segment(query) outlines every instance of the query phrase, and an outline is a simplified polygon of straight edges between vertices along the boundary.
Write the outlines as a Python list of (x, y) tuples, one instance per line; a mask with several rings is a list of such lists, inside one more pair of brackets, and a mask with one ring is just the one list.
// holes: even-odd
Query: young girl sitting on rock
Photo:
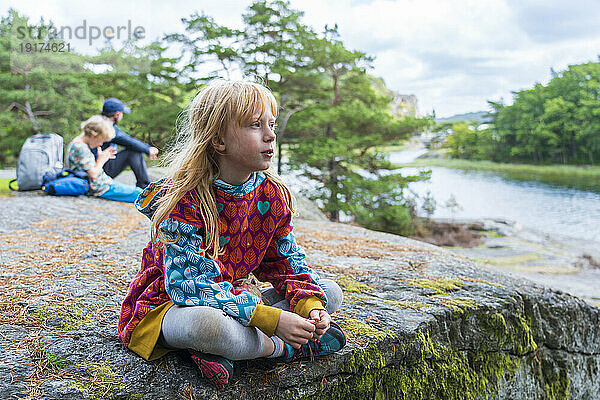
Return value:
[[(174, 349), (187, 349), (203, 375), (220, 390), (227, 384), (233, 372), (232, 361), (266, 357), (290, 361), (306, 357), (327, 355), (341, 349), (346, 343), (345, 332), (329, 318), (341, 305), (342, 291), (334, 281), (322, 279), (306, 265), (303, 250), (296, 244), (291, 219), (295, 207), (292, 195), (279, 176), (269, 170), (275, 146), (275, 121), (277, 105), (272, 93), (261, 85), (243, 81), (217, 81), (205, 86), (194, 99), (187, 113), (187, 121), (168, 157), (170, 169), (169, 178), (150, 184), (137, 199), (136, 208), (152, 220), (151, 240), (143, 252), (141, 269), (133, 280), (122, 306), (118, 334), (125, 345), (147, 360), (153, 360)], [(274, 286), (262, 292), (252, 291), (247, 278), (250, 273)]]
[[(90, 188), (88, 195), (95, 196), (109, 200), (132, 203), (136, 200), (137, 196), (141, 193), (142, 189), (115, 181), (106, 174), (103, 169), (104, 164), (110, 159), (115, 158), (116, 153), (114, 149), (110, 147), (104, 150), (100, 147), (104, 142), (109, 141), (115, 136), (115, 131), (112, 125), (102, 116), (96, 115), (81, 124), (82, 132), (71, 141), (67, 149), (67, 166), (72, 169), (86, 172), (89, 178)], [(92, 152), (92, 148), (97, 150), (97, 157), (95, 158)]]

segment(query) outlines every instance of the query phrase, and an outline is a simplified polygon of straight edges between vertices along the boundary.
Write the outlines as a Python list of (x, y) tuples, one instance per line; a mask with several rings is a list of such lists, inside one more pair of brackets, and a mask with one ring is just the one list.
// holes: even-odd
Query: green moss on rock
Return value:
[[(506, 349), (514, 354), (522, 356), (537, 350), (538, 346), (534, 339), (528, 320), (524, 313), (523, 306), (521, 303), (516, 313), (511, 313), (505, 316), (499, 313), (487, 314), (481, 314), (476, 316), (480, 327), (489, 337), (494, 339), (494, 343), (501, 349)], [(496, 349), (488, 349), (486, 345), (486, 350), (498, 350)]]
[(383, 300), (382, 299), (383, 303), (387, 304), (403, 309), (409, 309), (418, 310), (425, 307), (431, 307), (431, 305), (426, 303), (409, 301), (401, 300)]
[(64, 331), (70, 331), (80, 326), (86, 325), (92, 321), (90, 314), (76, 304), (68, 303), (58, 303), (56, 304), (41, 304), (32, 316), (36, 318), (43, 324), (49, 324), (57, 329)]
[(124, 378), (111, 369), (107, 361), (100, 361), (102, 362), (86, 363), (80, 365), (82, 372), (70, 385), (72, 387), (80, 391), (87, 393), (92, 399), (101, 400), (112, 398), (112, 393), (122, 388), (125, 384)]
[(382, 353), (378, 350), (376, 345), (372, 344), (366, 347), (357, 348), (347, 360), (343, 364), (340, 368), (340, 372), (352, 373), (354, 374), (366, 371), (382, 369), (386, 366), (385, 359)]
[(371, 292), (372, 288), (365, 284), (357, 281), (347, 276), (344, 276), (337, 279), (337, 283), (341, 286), (343, 290), (349, 292), (354, 293), (358, 293)]
[(484, 283), (497, 287), (505, 287), (501, 284), (497, 283), (486, 280), (480, 279), (475, 279), (467, 277), (461, 277), (461, 279), (465, 281), (472, 282)]
[[(474, 400), (498, 391), (500, 381), (512, 381), (519, 367), (522, 356), (537, 350), (522, 303), (506, 315), (495, 313), (476, 313), (474, 321), (481, 330), (481, 337), (486, 339), (474, 349), (459, 350), (431, 338), (428, 332), (420, 332), (411, 340), (405, 343), (385, 344), (381, 342), (357, 349), (342, 365), (341, 371), (347, 373), (349, 377), (328, 390), (308, 397), (315, 400), (330, 399), (455, 399)], [(542, 380), (549, 398), (567, 398), (569, 382), (564, 370), (547, 369)], [(355, 326), (363, 326), (362, 322), (354, 321)]]
[(338, 322), (344, 330), (348, 336), (352, 338), (361, 337), (366, 337), (376, 339), (382, 339), (389, 335), (393, 335), (393, 332), (389, 330), (381, 330), (374, 327), (364, 322), (353, 319), (346, 319)]
[(464, 313), (465, 308), (471, 308), (476, 309), (477, 307), (475, 300), (471, 299), (463, 298), (457, 298), (446, 297), (442, 298), (438, 298), (446, 307), (450, 309), (454, 316), (458, 316)]
[(474, 400), (479, 396), (497, 391), (500, 379), (507, 375), (512, 378), (519, 365), (519, 360), (507, 354), (463, 351), (455, 350), (435, 342), (425, 333), (420, 332), (411, 342), (399, 347), (407, 356), (401, 358), (400, 364), (386, 365), (384, 354), (374, 345), (356, 350), (353, 354), (342, 366), (341, 371), (353, 374), (352, 378), (323, 393), (310, 397), (310, 399), (390, 399), (463, 399)]
[(377, 298), (373, 296), (358, 294), (349, 294), (351, 295), (346, 295), (344, 298), (344, 303), (349, 304), (361, 304), (367, 301), (377, 301)]
[(433, 278), (429, 279), (423, 278), (417, 279), (408, 279), (407, 282), (413, 286), (427, 288), (432, 289), (439, 295), (447, 295), (451, 293), (461, 289), (463, 283), (458, 279), (453, 279)]
[(546, 395), (549, 400), (560, 400), (569, 399), (571, 394), (569, 390), (571, 382), (565, 369), (557, 366), (551, 361), (546, 359), (542, 356), (541, 359), (541, 376)]
[(521, 304), (518, 312), (515, 316), (516, 322), (511, 337), (514, 350), (519, 354), (525, 354), (537, 350), (538, 346), (534, 339), (532, 331), (530, 327), (531, 319), (525, 315), (523, 303)]

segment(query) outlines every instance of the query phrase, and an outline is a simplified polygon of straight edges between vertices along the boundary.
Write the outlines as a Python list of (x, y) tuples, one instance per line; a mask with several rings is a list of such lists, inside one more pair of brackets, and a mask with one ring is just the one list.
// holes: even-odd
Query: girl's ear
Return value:
[(211, 141), (211, 145), (212, 144), (214, 149), (219, 152), (225, 152), (225, 144), (222, 137), (218, 136), (220, 137), (213, 138)]

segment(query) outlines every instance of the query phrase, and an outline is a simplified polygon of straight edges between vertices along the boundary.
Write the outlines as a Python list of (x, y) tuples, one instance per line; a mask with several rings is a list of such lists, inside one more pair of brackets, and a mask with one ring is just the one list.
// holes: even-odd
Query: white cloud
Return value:
[[(304, 22), (320, 30), (326, 25), (338, 24), (342, 39), (349, 48), (364, 51), (375, 58), (371, 73), (383, 78), (391, 89), (408, 94), (416, 94), (423, 112), (428, 113), (435, 108), (438, 116), (487, 109), (487, 100), (512, 100), (511, 92), (532, 87), (535, 82), (548, 82), (550, 66), (559, 71), (571, 64), (597, 60), (600, 49), (600, 8), (595, 0), (572, 0), (568, 2), (556, 0), (490, 0), (292, 0), (292, 7), (305, 12)], [(121, 24), (129, 19), (145, 27), (148, 39), (153, 39), (167, 32), (182, 31), (181, 18), (202, 10), (221, 24), (240, 28), (242, 24), (241, 14), (251, 2), (230, 0), (213, 1), (203, 0), (181, 0), (177, 4), (161, 1), (117, 1), (91, 2), (22, 0), (10, 2), (0, 0), (0, 7), (5, 10), (11, 5), (36, 21), (43, 15), (59, 24), (79, 24), (84, 18), (96, 24)]]
[(600, 33), (600, 8), (597, 0), (576, 0), (564, 1), (530, 0), (526, 1), (518, 0), (507, 0), (514, 12), (517, 22), (533, 41), (544, 43), (549, 41), (556, 42), (576, 38), (586, 38)]

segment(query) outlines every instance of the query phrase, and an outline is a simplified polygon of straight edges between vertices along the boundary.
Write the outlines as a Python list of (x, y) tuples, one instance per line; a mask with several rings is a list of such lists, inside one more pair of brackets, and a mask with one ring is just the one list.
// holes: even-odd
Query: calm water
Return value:
[[(468, 171), (439, 167), (431, 167), (432, 176), (430, 181), (411, 184), (410, 188), (419, 195), (423, 195), (429, 191), (438, 204), (434, 216), (444, 218), (453, 216), (449, 208), (443, 207), (452, 194), (462, 209), (455, 212), (454, 217), (463, 218), (499, 217), (516, 221), (526, 227), (549, 233), (559, 234), (591, 240), (600, 241), (600, 193), (544, 184), (532, 181), (521, 181), (510, 179), (489, 171)], [(390, 153), (390, 161), (397, 163), (410, 162), (423, 153), (425, 150), (409, 150)], [(407, 173), (416, 170), (406, 168)]]

